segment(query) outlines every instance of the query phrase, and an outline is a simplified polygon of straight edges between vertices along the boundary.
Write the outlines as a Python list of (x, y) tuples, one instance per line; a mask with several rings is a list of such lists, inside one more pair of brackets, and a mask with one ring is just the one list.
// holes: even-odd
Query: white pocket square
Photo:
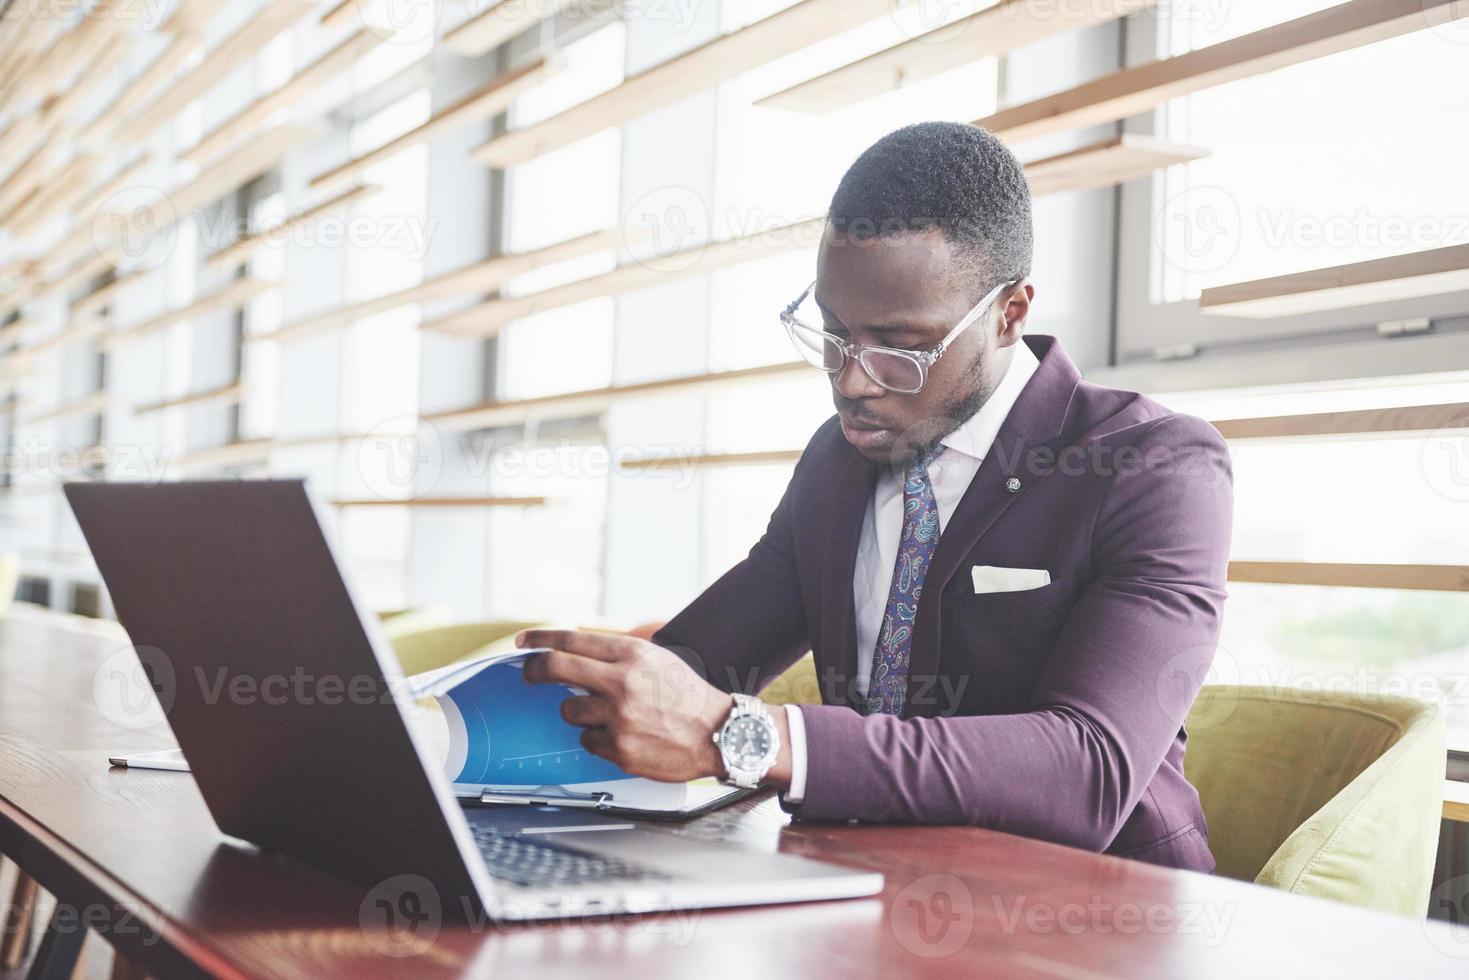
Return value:
[(977, 565), (972, 567), (972, 579), (975, 594), (1023, 591), (1037, 589), (1050, 584), (1051, 579), (1048, 570)]

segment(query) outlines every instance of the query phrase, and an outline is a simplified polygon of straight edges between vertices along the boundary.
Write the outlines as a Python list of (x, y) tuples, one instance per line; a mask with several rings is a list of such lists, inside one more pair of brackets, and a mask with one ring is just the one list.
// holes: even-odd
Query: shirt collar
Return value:
[(973, 416), (940, 441), (946, 449), (982, 460), (993, 444), (1002, 426), (1027, 383), (1039, 367), (1039, 361), (1023, 338), (1014, 345), (1014, 353), (1005, 375), (990, 397)]

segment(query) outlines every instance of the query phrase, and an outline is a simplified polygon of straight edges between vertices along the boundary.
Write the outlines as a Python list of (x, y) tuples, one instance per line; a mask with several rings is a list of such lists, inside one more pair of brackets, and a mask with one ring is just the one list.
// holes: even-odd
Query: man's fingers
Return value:
[(594, 659), (556, 649), (539, 654), (526, 661), (523, 669), (524, 679), (530, 683), (562, 683), (605, 694), (615, 687), (620, 671), (610, 664)]
[(519, 647), (544, 647), (567, 652), (594, 659), (608, 662), (620, 659), (627, 651), (631, 638), (622, 635), (593, 633), (570, 630), (533, 630), (523, 631), (517, 635), (516, 642)]
[(598, 727), (589, 727), (584, 729), (580, 737), (580, 742), (585, 749), (598, 757), (610, 759), (612, 752), (612, 738), (607, 729)]
[(613, 707), (607, 699), (597, 695), (572, 696), (561, 703), (561, 716), (569, 723), (581, 726), (604, 726), (610, 724), (613, 719)]

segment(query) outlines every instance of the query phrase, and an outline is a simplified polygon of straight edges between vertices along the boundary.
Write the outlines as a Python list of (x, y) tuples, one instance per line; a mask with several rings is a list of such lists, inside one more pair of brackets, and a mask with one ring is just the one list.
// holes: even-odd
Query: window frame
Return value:
[[(1213, 356), (1254, 351), (1308, 350), (1352, 340), (1369, 340), (1379, 347), (1402, 340), (1378, 334), (1378, 323), (1424, 317), (1434, 322), (1430, 336), (1469, 332), (1469, 290), (1279, 318), (1257, 319), (1215, 317), (1200, 312), (1196, 299), (1154, 304), (1151, 289), (1161, 255), (1154, 244), (1154, 223), (1159, 206), (1175, 193), (1177, 169), (1171, 168), (1148, 179), (1128, 182), (1119, 188), (1117, 214), (1117, 268), (1113, 322), (1113, 367), (1165, 361), (1199, 362), (1199, 373), (1210, 374), (1204, 366)], [(1124, 64), (1130, 67), (1168, 56), (1168, 12), (1155, 16), (1136, 16), (1124, 20)], [(1198, 387), (1245, 387), (1255, 384), (1321, 380), (1304, 370), (1296, 377), (1280, 377), (1278, 371), (1235, 364), (1245, 376), (1225, 377), (1223, 370)], [(1123, 121), (1123, 131), (1151, 136), (1166, 130), (1167, 103), (1152, 112)], [(1446, 363), (1442, 352), (1429, 343), (1414, 353), (1405, 369), (1417, 373), (1438, 373)], [(1355, 358), (1340, 365), (1343, 379), (1381, 376), (1376, 357)], [(1220, 324), (1227, 322), (1231, 338), (1220, 339)], [(1397, 362), (1392, 373), (1404, 373), (1405, 366)], [(1169, 365), (1165, 362), (1157, 373), (1167, 375)]]

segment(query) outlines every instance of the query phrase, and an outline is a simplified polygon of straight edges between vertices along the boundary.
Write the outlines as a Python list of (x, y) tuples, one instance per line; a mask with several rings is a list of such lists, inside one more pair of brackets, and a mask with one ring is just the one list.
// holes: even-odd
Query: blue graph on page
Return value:
[(442, 695), (451, 701), (464, 727), (464, 764), (452, 782), (463, 784), (513, 786), (569, 785), (631, 778), (617, 766), (586, 751), (579, 742), (581, 729), (562, 720), (559, 704), (575, 692), (561, 684), (527, 685), (522, 679), (520, 662), (489, 665)]

